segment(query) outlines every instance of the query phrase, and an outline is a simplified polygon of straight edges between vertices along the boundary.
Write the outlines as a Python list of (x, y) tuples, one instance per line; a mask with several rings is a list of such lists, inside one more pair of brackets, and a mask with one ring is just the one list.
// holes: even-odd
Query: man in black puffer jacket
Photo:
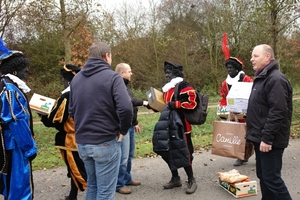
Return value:
[(284, 150), (288, 145), (290, 134), (290, 130), (292, 115), (292, 88), (288, 79), (278, 70), (279, 68), (278, 62), (275, 60), (272, 48), (268, 45), (257, 45), (253, 50), (251, 60), (253, 68), (256, 72), (251, 94), (249, 99), (246, 120), (247, 128), (246, 139), (251, 141), (254, 144), (256, 157), (256, 170), (257, 176), (260, 180), (260, 184), (263, 200), (291, 200), (291, 197), (285, 184), (281, 177), (282, 159)]

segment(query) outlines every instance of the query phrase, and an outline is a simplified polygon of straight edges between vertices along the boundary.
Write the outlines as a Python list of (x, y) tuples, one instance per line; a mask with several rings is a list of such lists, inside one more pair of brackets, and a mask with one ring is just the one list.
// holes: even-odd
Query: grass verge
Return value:
[[(53, 128), (48, 128), (41, 124), (35, 124), (34, 128), (36, 140), (39, 152), (37, 157), (33, 162), (33, 170), (41, 169), (56, 168), (54, 167), (64, 166), (64, 162), (61, 158), (59, 150), (54, 147), (54, 141), (55, 135), (57, 131)], [(148, 157), (155, 157), (156, 155), (152, 150), (152, 136), (155, 124), (158, 120), (160, 113), (153, 113), (149, 114), (138, 114), (139, 125), (141, 126), (141, 133), (136, 135), (136, 148), (135, 157), (139, 158)], [(193, 133), (192, 137), (196, 152), (210, 149), (212, 140), (213, 128), (213, 122), (219, 118), (216, 115), (216, 108), (209, 108), (208, 116), (206, 123), (200, 126), (193, 126)], [(299, 111), (300, 101), (294, 101), (294, 107), (292, 124), (291, 129), (291, 138), (299, 138), (300, 132), (300, 115)], [(140, 108), (140, 113), (149, 112), (147, 109)], [(38, 115), (34, 115), (34, 120), (39, 121)]]

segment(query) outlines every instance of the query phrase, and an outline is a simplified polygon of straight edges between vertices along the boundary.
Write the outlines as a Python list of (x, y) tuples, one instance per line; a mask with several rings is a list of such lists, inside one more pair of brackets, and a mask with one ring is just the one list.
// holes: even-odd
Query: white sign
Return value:
[(39, 113), (44, 115), (48, 115), (51, 111), (54, 105), (56, 100), (51, 98), (34, 93), (29, 103), (31, 109), (34, 110)]

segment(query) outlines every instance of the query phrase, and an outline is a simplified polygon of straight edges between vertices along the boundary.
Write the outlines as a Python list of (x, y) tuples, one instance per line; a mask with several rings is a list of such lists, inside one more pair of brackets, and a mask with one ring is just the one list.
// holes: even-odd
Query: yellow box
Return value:
[(162, 111), (166, 104), (163, 97), (163, 93), (160, 91), (152, 87), (150, 87), (150, 91), (149, 89), (146, 93), (150, 107), (160, 112)]
[(51, 111), (54, 105), (56, 100), (39, 94), (34, 93), (29, 103), (30, 108), (38, 113), (42, 114), (43, 115), (48, 115)]
[(219, 179), (219, 183), (220, 187), (221, 187), (232, 195), (236, 198), (246, 197), (249, 196), (257, 195), (257, 182), (255, 181), (244, 182), (231, 184), (232, 183), (228, 183)]

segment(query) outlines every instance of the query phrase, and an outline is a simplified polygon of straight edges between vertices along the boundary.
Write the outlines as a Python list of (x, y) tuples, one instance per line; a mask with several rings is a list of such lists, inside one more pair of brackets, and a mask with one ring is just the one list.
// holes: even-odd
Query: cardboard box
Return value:
[(219, 106), (218, 104), (217, 109), (217, 116), (219, 116), (219, 117), (227, 119), (230, 112), (228, 111), (227, 106)]
[(160, 112), (162, 111), (166, 104), (163, 97), (163, 93), (160, 91), (152, 87), (150, 87), (150, 91), (149, 89), (146, 93), (150, 107)]
[(245, 119), (246, 118), (246, 114), (244, 113), (238, 113), (236, 114), (232, 112), (229, 112), (227, 106), (217, 106), (217, 116), (218, 116), (223, 119), (227, 120), (229, 116), (231, 118), (228, 120), (233, 120), (237, 119), (237, 120), (241, 119)]
[(228, 112), (243, 113), (247, 113), (248, 101), (250, 95), (252, 90), (252, 87), (253, 83), (251, 82), (237, 82), (233, 84), (226, 98), (227, 100), (227, 108)]
[(244, 182), (231, 184), (224, 181), (221, 181), (219, 178), (219, 183), (220, 187), (221, 187), (232, 195), (236, 198), (238, 198), (250, 196), (257, 195), (257, 182), (255, 181)]
[(31, 109), (43, 115), (48, 115), (51, 111), (54, 105), (56, 100), (45, 96), (43, 96), (39, 94), (34, 93), (29, 103)]

